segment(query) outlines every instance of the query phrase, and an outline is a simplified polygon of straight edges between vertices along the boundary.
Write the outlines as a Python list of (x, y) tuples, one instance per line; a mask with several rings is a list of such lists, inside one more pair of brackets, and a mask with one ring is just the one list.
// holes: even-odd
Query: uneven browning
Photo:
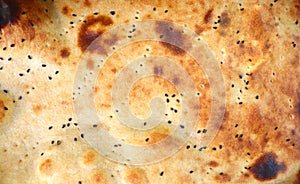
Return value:
[[(60, 1), (48, 0), (34, 0), (30, 2), (18, 0), (0, 0), (0, 184), (13, 183), (252, 183), (300, 183), (300, 94), (299, 90), (300, 66), (300, 1), (293, 0), (208, 1), (204, 0), (164, 1), (119, 1), (71, 0)], [(182, 25), (198, 34), (200, 40), (204, 40), (216, 57), (225, 81), (226, 93), (226, 111), (220, 130), (210, 145), (202, 146), (199, 139), (205, 135), (210, 135), (211, 130), (205, 127), (211, 113), (211, 86), (203, 69), (186, 50), (194, 47), (182, 33), (176, 29), (171, 33), (163, 29), (163, 25), (157, 24), (152, 34), (163, 35), (162, 40), (183, 46), (179, 48), (165, 42), (146, 41), (133, 43), (117, 49), (98, 74), (94, 88), (95, 104), (98, 113), (104, 118), (101, 124), (109, 133), (125, 143), (145, 145), (156, 143), (171, 135), (178, 123), (182, 104), (180, 95), (173, 84), (180, 83), (179, 77), (168, 82), (160, 77), (164, 72), (159, 65), (153, 67), (153, 71), (157, 76), (140, 79), (133, 85), (129, 95), (130, 110), (138, 117), (147, 117), (150, 113), (149, 102), (155, 96), (161, 97), (166, 103), (167, 111), (160, 125), (149, 131), (131, 130), (119, 122), (112, 107), (111, 91), (115, 80), (122, 68), (139, 57), (148, 57), (154, 55), (167, 57), (180, 65), (190, 76), (198, 91), (200, 107), (198, 122), (190, 140), (174, 155), (155, 164), (140, 166), (133, 166), (110, 161), (87, 144), (85, 140), (85, 134), (79, 130), (73, 107), (73, 84), (78, 65), (84, 52), (89, 48), (95, 55), (105, 53), (119, 42), (122, 35), (114, 35), (95, 47), (88, 48), (94, 39), (120, 24), (144, 20), (163, 20)], [(85, 66), (92, 71), (97, 68), (97, 59), (90, 59)]]

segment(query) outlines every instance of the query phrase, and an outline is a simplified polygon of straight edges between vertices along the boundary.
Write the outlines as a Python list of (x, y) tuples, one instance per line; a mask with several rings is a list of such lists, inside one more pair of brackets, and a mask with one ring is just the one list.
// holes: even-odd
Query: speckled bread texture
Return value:
[[(0, 184), (31, 183), (53, 183), (58, 184), (69, 183), (200, 183), (300, 183), (300, 97), (299, 86), (300, 4), (300, 0), (291, 0), (207, 1), (203, 0), (179, 1), (142, 1), (40, 0), (29, 1), (13, 0), (0, 0), (9, 6), (9, 14), (4, 14), (7, 9), (1, 8), (0, 16), (7, 18), (1, 22), (0, 39)], [(134, 43), (118, 50), (107, 62), (104, 68), (100, 71), (95, 87), (95, 98), (97, 110), (104, 118), (103, 124), (110, 133), (127, 143), (144, 144), (151, 144), (159, 141), (171, 134), (180, 113), (169, 109), (161, 125), (154, 129), (146, 132), (130, 131), (116, 123), (110, 124), (105, 122), (118, 122), (111, 108), (110, 92), (117, 73), (129, 62), (140, 56), (149, 55), (158, 55), (168, 57), (182, 66), (190, 75), (199, 90), (199, 99), (201, 106), (199, 117), (193, 136), (182, 149), (169, 158), (154, 164), (141, 166), (134, 166), (113, 162), (107, 159), (87, 144), (77, 125), (76, 116), (73, 110), (73, 83), (78, 64), (82, 55), (92, 41), (104, 32), (124, 23), (147, 19), (166, 20), (185, 26), (199, 35), (207, 44), (216, 57), (224, 77), (226, 90), (226, 110), (222, 125), (215, 139), (204, 149), (200, 149), (198, 137), (211, 132), (205, 129), (209, 116), (211, 104), (210, 85), (201, 67), (196, 64), (192, 57), (168, 44), (149, 41)], [(144, 117), (150, 114), (148, 103), (153, 96), (169, 99), (168, 108), (180, 109), (180, 96), (171, 83), (158, 77), (149, 77), (134, 84), (129, 96), (131, 109), (137, 116)]]

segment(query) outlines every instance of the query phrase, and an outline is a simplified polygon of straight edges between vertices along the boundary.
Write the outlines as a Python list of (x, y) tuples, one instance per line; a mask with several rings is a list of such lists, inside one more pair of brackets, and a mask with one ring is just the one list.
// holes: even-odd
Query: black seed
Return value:
[(187, 144), (186, 149), (190, 149), (190, 145), (188, 145)]
[(222, 149), (222, 145), (219, 145), (219, 149)]
[(8, 110), (8, 108), (6, 107), (4, 107), (4, 110)]
[(29, 55), (28, 54), (28, 59), (32, 59), (33, 58)]
[(61, 143), (61, 141), (59, 140), (57, 140), (57, 145), (60, 145)]
[(197, 132), (198, 134), (201, 133), (201, 130), (198, 130)]
[(51, 144), (54, 144), (55, 141), (53, 140), (52, 139)]
[(212, 150), (216, 150), (215, 146), (213, 149), (212, 147)]
[(206, 133), (208, 131), (205, 129), (203, 129), (203, 133)]
[(74, 139), (75, 143), (77, 140), (76, 136)]
[(189, 173), (191, 174), (195, 171), (192, 170), (190, 170)]
[(84, 138), (84, 134), (81, 134), (80, 137), (83, 138)]
[(160, 176), (163, 176), (164, 172), (163, 170), (160, 174)]
[(149, 138), (146, 138), (145, 141), (148, 142), (149, 140)]
[(94, 128), (97, 127), (97, 124), (94, 124), (93, 126)]
[(289, 142), (290, 140), (291, 139), (286, 139), (286, 142)]
[(168, 120), (168, 124), (171, 124), (172, 123), (171, 120)]
[(50, 131), (53, 127), (54, 126), (49, 126), (48, 128)]
[(112, 15), (115, 15), (116, 12), (114, 11), (110, 11), (111, 16)]
[(42, 64), (42, 67), (46, 67), (47, 65), (46, 64)]

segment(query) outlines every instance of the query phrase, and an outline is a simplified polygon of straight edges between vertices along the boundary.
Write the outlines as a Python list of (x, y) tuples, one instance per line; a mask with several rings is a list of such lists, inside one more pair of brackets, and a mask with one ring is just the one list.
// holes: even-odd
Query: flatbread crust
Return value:
[[(106, 1), (78, 0), (54, 1), (49, 0), (28, 2), (15, 0), (0, 0), (1, 9), (0, 38), (0, 183), (171, 183), (300, 183), (300, 126), (299, 59), (300, 29), (299, 25), (300, 1), (285, 1), (193, 1)], [(150, 20), (165, 20), (179, 24), (197, 33), (214, 54), (224, 77), (226, 92), (226, 109), (221, 128), (211, 144), (203, 150), (198, 138), (211, 132), (205, 129), (211, 113), (211, 87), (203, 69), (187, 54), (167, 44), (149, 41), (134, 43), (120, 49), (110, 57), (104, 67), (99, 73), (95, 88), (95, 99), (97, 112), (103, 117), (103, 124), (108, 132), (127, 143), (146, 145), (158, 142), (171, 134), (180, 115), (169, 110), (161, 125), (150, 131), (145, 132), (131, 131), (119, 125), (111, 106), (110, 92), (116, 75), (127, 63), (145, 55), (156, 55), (168, 57), (180, 65), (189, 73), (199, 92), (200, 109), (198, 122), (192, 137), (183, 148), (169, 158), (150, 165), (134, 166), (111, 161), (92, 148), (84, 139), (84, 134), (80, 131), (73, 107), (73, 84), (78, 65), (82, 56), (92, 41), (102, 34), (119, 25), (133, 21)], [(149, 102), (153, 96), (158, 96), (165, 100), (168, 98), (167, 108), (181, 109), (180, 96), (171, 83), (158, 77), (150, 77), (138, 81), (133, 87), (129, 95), (129, 102), (132, 112), (139, 117), (146, 117), (149, 113)]]

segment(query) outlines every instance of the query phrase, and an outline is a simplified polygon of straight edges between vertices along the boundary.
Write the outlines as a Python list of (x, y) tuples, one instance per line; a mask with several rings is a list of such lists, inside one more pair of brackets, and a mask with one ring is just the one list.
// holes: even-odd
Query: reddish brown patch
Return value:
[(294, 184), (300, 184), (300, 170), (299, 170), (296, 176), (296, 181), (295, 179)]
[(7, 6), (7, 8), (3, 8), (1, 9), (0, 18), (0, 29), (6, 27), (8, 25), (16, 23), (19, 20), (20, 16), (20, 8), (19, 3), (15, 0), (3, 0), (3, 5), (0, 6)]
[(215, 161), (211, 161), (207, 164), (212, 167), (217, 167), (219, 164)]
[(53, 164), (51, 160), (49, 159), (45, 160), (40, 166), (39, 169), (41, 173), (50, 176), (48, 175), (52, 175), (53, 171)]
[(173, 24), (168, 22), (158, 22), (156, 25), (155, 31), (160, 35), (162, 36), (161, 41), (162, 39), (161, 45), (168, 49), (169, 50), (174, 54), (179, 55), (183, 55), (187, 52), (184, 51), (190, 49), (191, 45), (187, 38), (186, 40), (180, 30), (175, 30)]
[(223, 12), (221, 15), (221, 20), (220, 25), (223, 27), (228, 27), (230, 24), (231, 20), (228, 16), (228, 13), (227, 12)]
[(64, 58), (68, 57), (70, 54), (69, 49), (65, 48), (61, 50), (60, 53), (61, 57)]
[(104, 42), (106, 44), (109, 46), (111, 46), (115, 44), (119, 39), (119, 37), (115, 34), (113, 35), (108, 39), (105, 39)]
[(82, 24), (79, 30), (78, 35), (78, 45), (82, 51), (82, 52), (86, 50), (86, 49), (91, 43), (94, 40), (105, 31), (104, 28), (108, 26), (113, 24), (113, 22), (111, 18), (107, 16), (101, 15), (100, 15), (96, 17), (92, 16), (87, 17), (86, 21), (88, 21), (86, 23)]
[(228, 174), (224, 173), (223, 174), (217, 175), (215, 176), (215, 180), (217, 180), (219, 182), (230, 182), (231, 180), (231, 178)]
[(84, 5), (90, 7), (91, 6), (91, 2), (88, 0), (84, 0)]
[(279, 172), (287, 170), (286, 169), (286, 167), (284, 163), (278, 163), (276, 160), (277, 156), (273, 153), (266, 153), (266, 154), (262, 156), (255, 161), (254, 165), (252, 165), (250, 170), (256, 179), (260, 181), (266, 181), (271, 180), (276, 178)]
[(211, 19), (213, 15), (212, 11), (213, 13), (213, 9), (209, 9), (205, 15), (204, 18), (204, 23), (206, 23), (210, 22)]
[(67, 15), (69, 13), (69, 9), (68, 6), (64, 6), (62, 9), (62, 13), (65, 15)]
[(4, 109), (5, 105), (3, 101), (1, 99), (0, 102), (0, 123), (1, 125), (3, 118), (4, 120), (5, 114), (5, 110)]
[(202, 33), (204, 30), (205, 32), (205, 28), (196, 24), (195, 27), (195, 31), (198, 35)]

